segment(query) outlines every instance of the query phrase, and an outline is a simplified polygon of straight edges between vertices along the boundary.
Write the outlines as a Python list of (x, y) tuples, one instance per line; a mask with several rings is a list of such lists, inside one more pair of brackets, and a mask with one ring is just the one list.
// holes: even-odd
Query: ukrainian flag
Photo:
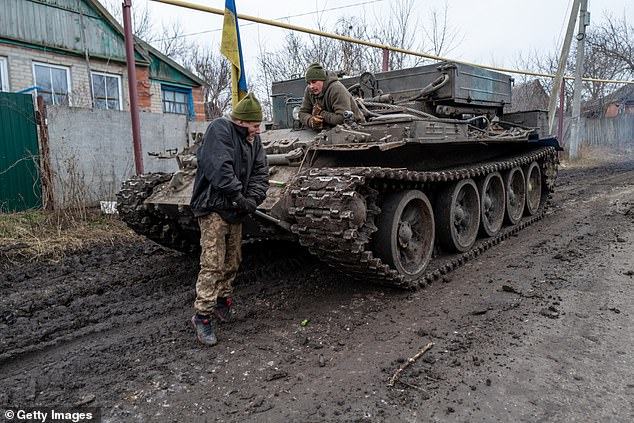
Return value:
[(234, 0), (226, 0), (225, 7), (221, 47), (221, 53), (225, 55), (232, 65), (232, 107), (234, 108), (239, 101), (247, 95), (247, 87), (243, 61), (238, 23), (238, 14), (237, 14)]

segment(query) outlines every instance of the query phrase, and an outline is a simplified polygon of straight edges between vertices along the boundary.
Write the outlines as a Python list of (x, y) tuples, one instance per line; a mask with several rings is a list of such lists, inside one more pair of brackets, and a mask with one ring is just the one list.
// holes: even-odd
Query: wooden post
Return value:
[(549, 135), (553, 132), (555, 112), (557, 102), (556, 97), (560, 86), (564, 86), (563, 78), (565, 71), (567, 58), (568, 58), (573, 33), (580, 4), (580, 0), (574, 0), (568, 24), (566, 33), (559, 60), (557, 72), (556, 76), (554, 80), (549, 99), (548, 120)]
[(557, 138), (560, 143), (563, 143), (563, 132), (564, 118), (565, 96), (565, 84), (563, 80), (560, 89), (560, 103), (558, 121), (558, 127)]
[(382, 71), (389, 71), (389, 57), (390, 53), (389, 49), (384, 48), (382, 51), (383, 53), (382, 67)]
[(40, 161), (42, 192), (42, 206), (44, 210), (50, 211), (54, 210), (54, 202), (52, 176), (50, 162), (50, 154), (48, 140), (49, 135), (48, 132), (46, 106), (41, 95), (37, 95), (37, 102), (36, 121), (39, 127), (40, 137), (40, 149), (41, 157)]

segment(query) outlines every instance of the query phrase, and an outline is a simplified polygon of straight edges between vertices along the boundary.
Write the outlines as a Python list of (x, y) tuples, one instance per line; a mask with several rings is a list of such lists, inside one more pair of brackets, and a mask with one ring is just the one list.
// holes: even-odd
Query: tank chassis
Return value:
[[(365, 114), (367, 122), (358, 124), (346, 119), (346, 123), (318, 132), (301, 127), (296, 117), (306, 82), (300, 79), (274, 83), (272, 88), (274, 122), (261, 136), (270, 165), (270, 190), (257, 215), (244, 224), (245, 239), (287, 239), (297, 241), (334, 268), (363, 281), (412, 289), (438, 278), (544, 216), (547, 195), (555, 188), (559, 145), (556, 139), (545, 135), (542, 127), (521, 125), (528, 117), (518, 113), (505, 117), (502, 108), (510, 104), (512, 79), (503, 74), (463, 64), (443, 63), (433, 65), (342, 79)], [(133, 229), (164, 245), (186, 252), (196, 252), (199, 240), (198, 227), (188, 207), (196, 168), (195, 145), (178, 157), (180, 171), (172, 175), (158, 174), (142, 175), (125, 182), (117, 197), (120, 215)]]

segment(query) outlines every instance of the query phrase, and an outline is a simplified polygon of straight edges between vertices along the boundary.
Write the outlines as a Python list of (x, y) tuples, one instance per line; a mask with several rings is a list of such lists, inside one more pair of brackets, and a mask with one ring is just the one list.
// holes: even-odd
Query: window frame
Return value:
[[(194, 120), (195, 118), (193, 107), (193, 91), (191, 87), (186, 87), (162, 83), (161, 84), (161, 102), (163, 114), (164, 113), (174, 114), (186, 116), (188, 120)], [(183, 103), (177, 102), (176, 101), (172, 102), (164, 99), (164, 93), (165, 91), (185, 94), (187, 100)], [(174, 112), (166, 111), (165, 103), (166, 101), (177, 104), (186, 104), (186, 113), (178, 113)]]
[[(53, 64), (49, 63), (32, 61), (33, 80), (36, 87), (36, 95), (39, 95), (40, 91), (48, 93), (48, 91), (41, 90), (37, 87), (37, 83), (36, 72), (35, 73), (36, 66), (41, 66), (51, 68), (58, 69), (66, 71), (67, 90), (68, 102), (68, 106), (72, 106), (72, 99), (71, 95), (72, 89), (70, 73), (71, 68), (67, 66)], [(51, 91), (50, 93), (52, 96), (53, 101), (53, 105), (60, 105), (54, 102), (55, 100), (55, 91)], [(52, 87), (52, 80), (51, 85)]]
[(9, 92), (10, 90), (8, 70), (8, 58), (0, 55), (0, 92)]
[[(112, 109), (108, 108), (104, 109), (98, 109), (101, 110), (116, 110), (123, 111), (123, 100), (122, 95), (123, 97), (122, 86), (122, 79), (121, 75), (98, 71), (91, 71), (91, 79), (90, 81), (92, 97), (93, 104), (93, 108), (96, 109), (95, 105), (97, 100), (95, 94), (94, 90), (93, 77), (95, 75), (103, 76), (117, 79), (117, 84), (119, 97), (117, 99), (119, 103), (119, 109)], [(109, 98), (106, 92), (106, 105)]]

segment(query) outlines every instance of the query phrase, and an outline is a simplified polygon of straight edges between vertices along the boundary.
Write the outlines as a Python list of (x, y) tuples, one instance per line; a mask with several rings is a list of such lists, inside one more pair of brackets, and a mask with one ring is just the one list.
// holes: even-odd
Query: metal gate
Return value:
[(0, 212), (18, 211), (41, 207), (42, 192), (39, 168), (39, 154), (36, 122), (32, 95), (0, 92)]

